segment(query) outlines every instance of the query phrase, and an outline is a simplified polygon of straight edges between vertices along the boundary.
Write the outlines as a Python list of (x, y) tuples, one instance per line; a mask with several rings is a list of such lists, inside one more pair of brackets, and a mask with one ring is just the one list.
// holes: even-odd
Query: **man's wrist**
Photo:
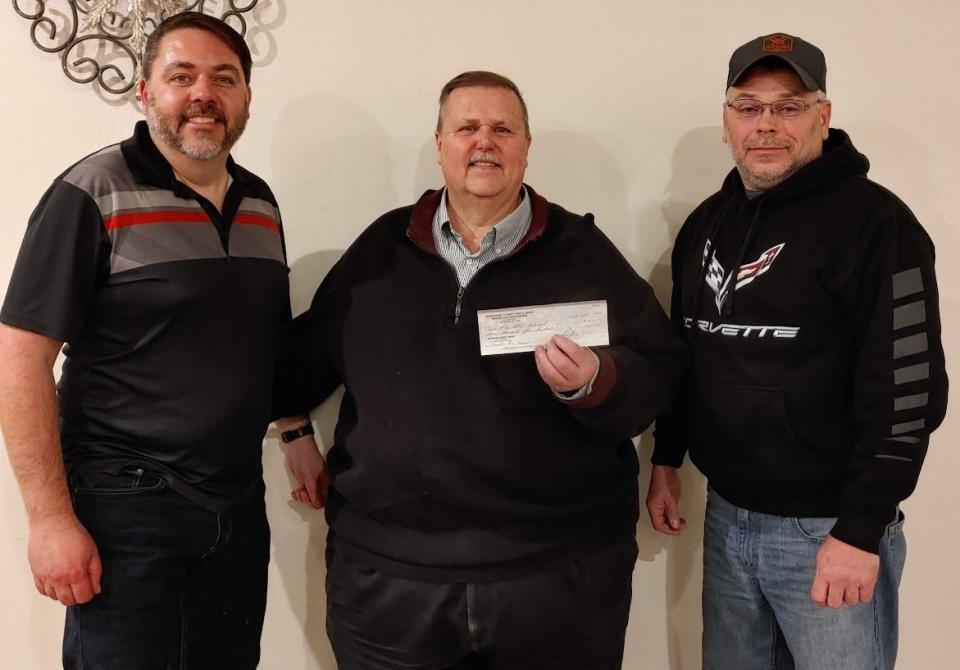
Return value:
[(293, 428), (280, 432), (280, 438), (282, 443), (287, 444), (305, 436), (313, 435), (315, 431), (311, 422), (307, 420), (307, 422)]
[(592, 393), (600, 368), (600, 361), (598, 356), (592, 349), (588, 349), (595, 362), (595, 369), (591, 377), (586, 384), (579, 388), (567, 391), (555, 391), (554, 396), (563, 401), (574, 401), (585, 397)]

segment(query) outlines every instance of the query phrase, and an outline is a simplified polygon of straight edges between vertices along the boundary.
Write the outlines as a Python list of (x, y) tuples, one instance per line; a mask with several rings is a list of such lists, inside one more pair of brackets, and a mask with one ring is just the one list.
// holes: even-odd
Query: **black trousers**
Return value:
[(422, 582), (389, 576), (345, 559), (332, 545), (327, 548), (327, 630), (340, 670), (615, 670), (621, 668), (625, 634), (631, 599), (631, 578), (638, 551), (634, 536), (629, 535), (585, 557), (540, 572), (505, 581), (477, 583), (444, 583)]

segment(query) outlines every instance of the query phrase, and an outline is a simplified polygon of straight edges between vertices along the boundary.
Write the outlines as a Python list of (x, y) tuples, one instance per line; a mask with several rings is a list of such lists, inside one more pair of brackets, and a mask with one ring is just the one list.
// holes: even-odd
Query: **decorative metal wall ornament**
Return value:
[[(63, 72), (70, 80), (81, 84), (92, 83), (106, 93), (116, 96), (128, 96), (139, 78), (141, 55), (147, 36), (164, 18), (182, 11), (196, 11), (219, 16), (242, 35), (246, 36), (247, 22), (243, 15), (254, 9), (259, 0), (94, 0), (11, 0), (17, 14), (31, 22), (30, 35), (35, 46), (43, 52), (60, 53)], [(34, 10), (30, 11), (21, 6), (31, 4)]]

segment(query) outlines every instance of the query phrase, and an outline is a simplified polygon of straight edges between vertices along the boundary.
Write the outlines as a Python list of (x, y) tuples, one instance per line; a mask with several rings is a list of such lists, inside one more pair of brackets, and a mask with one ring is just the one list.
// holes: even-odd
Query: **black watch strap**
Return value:
[(287, 443), (291, 442), (301, 437), (314, 434), (314, 429), (312, 423), (308, 422), (308, 423), (293, 429), (282, 432), (280, 436), (282, 442)]

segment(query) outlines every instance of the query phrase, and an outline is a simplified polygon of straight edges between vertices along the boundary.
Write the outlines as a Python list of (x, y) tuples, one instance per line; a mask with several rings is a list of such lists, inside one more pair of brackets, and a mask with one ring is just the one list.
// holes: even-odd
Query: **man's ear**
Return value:
[(148, 91), (146, 79), (141, 78), (138, 83), (138, 93), (137, 98), (141, 106), (142, 111), (146, 114), (148, 102)]

